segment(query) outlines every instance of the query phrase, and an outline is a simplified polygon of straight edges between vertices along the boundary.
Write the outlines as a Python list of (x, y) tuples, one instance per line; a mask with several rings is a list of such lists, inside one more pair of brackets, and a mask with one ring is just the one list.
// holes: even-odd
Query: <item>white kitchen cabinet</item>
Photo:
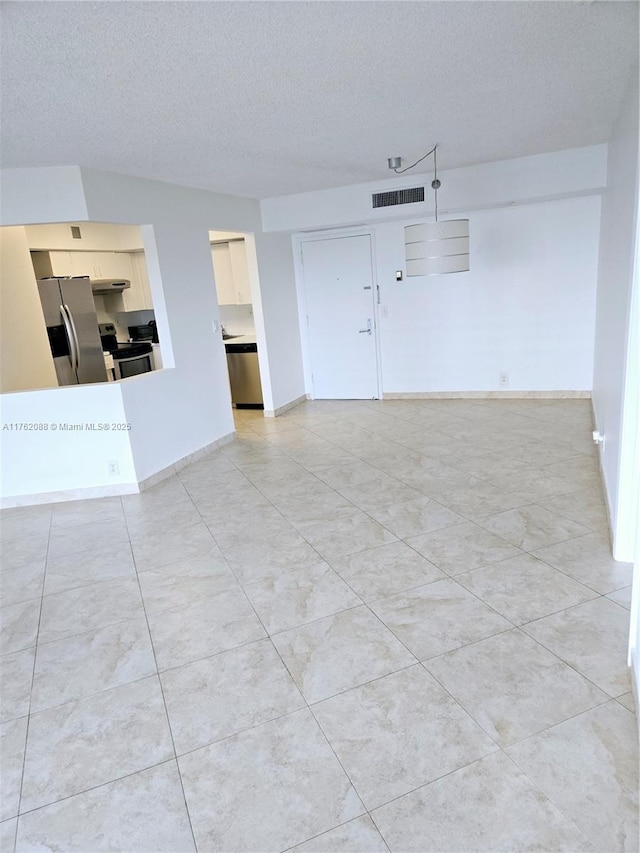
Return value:
[(31, 258), (36, 279), (39, 279), (54, 276), (70, 276), (74, 274), (72, 270), (71, 253), (66, 251), (43, 252), (37, 251), (31, 251)]
[(73, 271), (73, 275), (88, 275), (93, 279), (125, 278), (130, 281), (134, 275), (130, 253), (108, 252), (70, 252)]
[(133, 275), (133, 267), (130, 253), (121, 252), (107, 252), (59, 251), (32, 251), (31, 255), (37, 278), (52, 276), (88, 276), (93, 279), (108, 278), (125, 278), (131, 280)]
[(217, 243), (212, 245), (212, 257), (218, 302), (221, 305), (236, 304), (237, 300), (233, 277), (229, 247), (229, 243)]
[(251, 295), (249, 281), (247, 259), (244, 239), (229, 242), (229, 249), (231, 268), (236, 297), (236, 304), (246, 304), (251, 303)]
[(122, 301), (125, 311), (141, 311), (154, 308), (151, 299), (151, 290), (149, 286), (149, 280), (147, 276), (147, 269), (142, 251), (137, 253), (130, 255), (131, 261), (131, 272), (129, 276), (131, 287), (122, 291)]
[(76, 276), (88, 276), (93, 279), (97, 277), (93, 272), (93, 268), (94, 264), (93, 259), (93, 253), (85, 252), (69, 252), (72, 272), (71, 275)]
[(45, 251), (31, 250), (31, 257), (36, 278), (42, 278), (52, 276), (89, 276), (92, 280), (101, 279), (125, 279), (131, 282), (131, 287), (120, 293), (106, 296), (105, 309), (109, 312), (131, 311), (153, 309), (144, 251), (69, 251), (57, 250)]
[(153, 308), (145, 261), (144, 252), (85, 252), (80, 253), (71, 253), (74, 275), (88, 275), (93, 279), (113, 279), (122, 278), (130, 281), (130, 287), (117, 296), (107, 296), (107, 300), (122, 299), (117, 304), (112, 306), (112, 310), (120, 310), (129, 311), (149, 309)]
[(218, 300), (219, 305), (230, 305), (251, 304), (251, 298), (245, 245), (243, 240), (233, 240), (228, 242), (216, 243), (212, 245), (212, 255)]
[(64, 251), (56, 251), (48, 253), (50, 254), (52, 273), (53, 276), (66, 276), (73, 275), (73, 266), (70, 252)]
[(153, 301), (144, 252), (135, 252), (130, 255), (132, 264), (131, 289), (136, 295), (137, 307), (129, 310), (136, 310), (153, 309)]

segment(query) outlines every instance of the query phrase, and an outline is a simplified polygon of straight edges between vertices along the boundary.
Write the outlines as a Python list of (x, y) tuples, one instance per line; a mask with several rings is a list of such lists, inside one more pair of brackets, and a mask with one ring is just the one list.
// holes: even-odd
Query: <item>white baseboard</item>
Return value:
[(236, 430), (231, 432), (198, 450), (181, 458), (175, 462), (139, 482), (139, 491), (143, 492), (176, 473), (177, 473), (185, 467), (207, 456), (219, 448), (232, 442), (236, 436)]
[(636, 702), (636, 706), (640, 711), (640, 659), (638, 656), (638, 650), (634, 648), (631, 651), (631, 664), (632, 686), (632, 691)]
[[(602, 453), (602, 446), (598, 445), (598, 468), (605, 501), (605, 507), (606, 507), (610, 541), (613, 553), (614, 545), (614, 530), (612, 520), (612, 503), (610, 497), (607, 480), (604, 471)], [(597, 413), (593, 399), (592, 400), (592, 422), (594, 430), (600, 430), (598, 422)]]
[(53, 492), (45, 492), (3, 497), (0, 502), (0, 506), (5, 509), (80, 500), (119, 496), (139, 493), (139, 488), (136, 482), (111, 485), (92, 486)]
[(88, 487), (52, 492), (3, 497), (0, 502), (0, 506), (5, 509), (52, 503), (121, 496), (143, 492), (176, 473), (186, 466), (205, 457), (217, 449), (233, 441), (236, 435), (235, 430), (202, 448), (180, 459), (150, 476), (138, 482)]
[(387, 400), (454, 399), (591, 399), (591, 391), (561, 390), (538, 391), (494, 390), (492, 391), (462, 391), (440, 392), (384, 392), (382, 399)]
[(273, 410), (263, 410), (264, 417), (273, 418), (278, 416), (296, 407), (310, 398), (311, 395), (305, 394)]
[(640, 742), (640, 661), (638, 657), (638, 650), (634, 648), (631, 651), (631, 671), (632, 693), (634, 697), (635, 703), (636, 721), (638, 729), (638, 736)]

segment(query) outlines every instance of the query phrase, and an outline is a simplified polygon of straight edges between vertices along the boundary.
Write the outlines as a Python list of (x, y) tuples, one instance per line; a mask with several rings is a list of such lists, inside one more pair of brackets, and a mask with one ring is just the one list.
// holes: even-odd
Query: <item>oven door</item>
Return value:
[(152, 353), (147, 353), (142, 355), (125, 358), (114, 358), (114, 362), (115, 378), (118, 380), (132, 377), (144, 373), (149, 372), (153, 370)]

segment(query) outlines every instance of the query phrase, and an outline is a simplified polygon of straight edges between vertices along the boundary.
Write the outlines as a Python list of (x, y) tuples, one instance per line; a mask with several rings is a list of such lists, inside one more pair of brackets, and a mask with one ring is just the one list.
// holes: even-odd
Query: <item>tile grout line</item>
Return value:
[(66, 795), (55, 800), (26, 810), (20, 813), (19, 818), (48, 808), (91, 792), (105, 787), (148, 771), (165, 765), (169, 765), (177, 759), (173, 757), (156, 763), (144, 768), (127, 773), (110, 780), (93, 785), (76, 792)]
[[(332, 488), (332, 487), (325, 483), (321, 479), (316, 472), (308, 470), (304, 464), (305, 463), (301, 463), (296, 460), (295, 457), (289, 456), (290, 459), (295, 462), (296, 465), (301, 465), (302, 468), (308, 473), (313, 476), (318, 480), (328, 487), (334, 494), (338, 494), (339, 496), (340, 492), (336, 489)], [(240, 584), (241, 589), (242, 588), (245, 598), (247, 599), (260, 623), (263, 627), (264, 629), (264, 625), (261, 620), (250, 601), (244, 588), (246, 586), (250, 584)], [(255, 483), (252, 482), (242, 469), (238, 467), (238, 465), (231, 460), (230, 459), (231, 462), (240, 473), (242, 473), (246, 480), (255, 488), (259, 491), (260, 491), (259, 487), (257, 487)], [(331, 570), (335, 572), (336, 572), (337, 576), (340, 577), (343, 582), (353, 591), (353, 589), (347, 581), (341, 576), (339, 571), (337, 570), (332, 566), (331, 565)], [(187, 489), (187, 493), (189, 496), (190, 501), (194, 504), (198, 513), (204, 522), (204, 519), (199, 510), (196, 504), (194, 499)], [(269, 505), (276, 509), (279, 514), (288, 521), (286, 518), (278, 508), (272, 501), (267, 498)], [(319, 723), (317, 723), (317, 719), (314, 714), (310, 704), (308, 703), (302, 694), (300, 694), (305, 702), (307, 706), (307, 708), (311, 711), (312, 715), (316, 721), (316, 722), (319, 726)], [(139, 581), (138, 579), (138, 584), (140, 589), (140, 593), (145, 613), (145, 619), (146, 617), (146, 606), (144, 602), (144, 598), (142, 595), (142, 591), (140, 587)], [(261, 440), (266, 442), (269, 443), (267, 438), (255, 431), (255, 433)], [(356, 458), (358, 458), (356, 454), (354, 454), (349, 451), (343, 449), (345, 448), (340, 448), (343, 452), (347, 454)], [(374, 614), (382, 624), (388, 630), (393, 634), (393, 632), (386, 624), (379, 619), (381, 618), (376, 616), (378, 615), (374, 613)], [(307, 428), (300, 425), (301, 426), (296, 428), (304, 429), (306, 433), (307, 432), (308, 432), (314, 435), (313, 430)], [(214, 535), (208, 526), (205, 521), (205, 524), (209, 530), (213, 540), (217, 545), (217, 542)], [(600, 593), (596, 593), (596, 594), (593, 599), (589, 599), (591, 600), (595, 600), (598, 596), (601, 597), (606, 597), (606, 594)], [(162, 685), (160, 677), (160, 674), (157, 668), (157, 660), (156, 662), (156, 673), (158, 676), (158, 680), (160, 681), (161, 689), (162, 691)], [(165, 714), (167, 714), (167, 718), (170, 731), (171, 733), (171, 728), (170, 721), (168, 718), (168, 714), (166, 705), (166, 701), (165, 703)], [(293, 527), (296, 531), (296, 533), (304, 538), (304, 534), (300, 531), (300, 529)], [(326, 558), (322, 557), (320, 554), (319, 561), (323, 563), (327, 563), (328, 562)], [(368, 607), (368, 608), (371, 612), (373, 612), (370, 606), (369, 607), (369, 602), (363, 602), (363, 605)], [(449, 575), (449, 573), (445, 571), (445, 575), (450, 578), (454, 580), (455, 580), (455, 576)], [(271, 638), (271, 636), (267, 631), (267, 635), (273, 647), (275, 648), (275, 647)], [(358, 506), (357, 509), (361, 512), (366, 515), (368, 515), (367, 511), (360, 509)], [(609, 701), (616, 701), (618, 697), (611, 697), (610, 696)], [(282, 629), (285, 630), (292, 630), (296, 627), (303, 627), (301, 626), (292, 626), (292, 628)], [(525, 625), (530, 623), (523, 623), (523, 626), (516, 626), (518, 630), (522, 630), (520, 629)], [(381, 471), (384, 476), (389, 476), (386, 472), (382, 471), (382, 469), (376, 469)], [(429, 496), (425, 496), (429, 499), (437, 503), (437, 501)], [(287, 670), (288, 672), (288, 668), (286, 666), (280, 655), (280, 659)], [(379, 677), (379, 678), (383, 678), (393, 673), (387, 673), (386, 675), (380, 676)], [(235, 577), (235, 573), (231, 567), (230, 565), (229, 567), (232, 573)], [(147, 628), (150, 634), (149, 624), (147, 618)], [(474, 422), (472, 418), (470, 416), (469, 418), (469, 422), (472, 423)], [(139, 573), (136, 565), (135, 569), (136, 571), (136, 575), (139, 575)], [(362, 408), (365, 409), (370, 408), (363, 404)], [(335, 756), (335, 750), (333, 750), (333, 748), (329, 742), (329, 745), (334, 753)], [(346, 610), (338, 611), (339, 613), (343, 612), (347, 612), (349, 608)], [(223, 650), (223, 651), (218, 654), (224, 654), (224, 653), (229, 650)], [(567, 609), (569, 608), (564, 608), (557, 612), (562, 612), (562, 611)], [(262, 642), (262, 640), (258, 640), (256, 641), (250, 641), (253, 642)], [(347, 691), (354, 688), (348, 688), (347, 690), (342, 692), (349, 692)], [(42, 608), (42, 600), (43, 596), (41, 596), (41, 610)], [(395, 594), (403, 594), (401, 593), (405, 591), (401, 591), (397, 593)], [(482, 599), (477, 596), (475, 597), (479, 599), (478, 600), (482, 601)], [(326, 617), (318, 617), (318, 619), (328, 618)], [(424, 666), (424, 662), (420, 662), (420, 665)], [(178, 753), (175, 752), (175, 743), (174, 746), (174, 755)], [(580, 713), (585, 713), (590, 709), (587, 709), (587, 711), (579, 712)], [(458, 705), (457, 700), (453, 696), (454, 702), (455, 700)], [(490, 605), (487, 605), (485, 601), (483, 604), (490, 607)], [(326, 439), (322, 437), (322, 440), (326, 441), (328, 439)], [(154, 650), (154, 661), (155, 659), (155, 649), (152, 650)], [(295, 571), (297, 567), (293, 569), (290, 571)], [(354, 605), (354, 607), (358, 607), (361, 605)], [(336, 614), (328, 614), (329, 616), (332, 615), (338, 615)], [(398, 640), (398, 641), (403, 645), (405, 644)], [(308, 623), (303, 623), (303, 625), (310, 624)], [(523, 633), (527, 636), (530, 636), (525, 633), (524, 631)], [(358, 685), (355, 687), (364, 686), (362, 685)], [(371, 464), (370, 462), (366, 462), (366, 464)], [(228, 563), (225, 557), (225, 561), (228, 565)], [(558, 569), (556, 570), (562, 572), (562, 570)], [(446, 688), (443, 688), (447, 694)], [(175, 757), (174, 758), (169, 760), (176, 760)], [(377, 435), (374, 431), (372, 434)], [(594, 530), (592, 531), (589, 532), (598, 532)], [(153, 648), (153, 643), (151, 639), (152, 647)], [(347, 778), (351, 778), (348, 775), (347, 773)], [(35, 654), (34, 656), (34, 664), (35, 662)], [(163, 702), (164, 700), (164, 692), (163, 694)], [(187, 813), (189, 813), (188, 810), (188, 805), (187, 808)], [(364, 550), (371, 550), (369, 549), (361, 549)], [(411, 664), (412, 667), (416, 664)], [(213, 657), (216, 655), (213, 655), (209, 657)], [(577, 714), (573, 716), (577, 716), (580, 714)], [(548, 727), (552, 729), (553, 726)], [(172, 736), (172, 743), (173, 741), (173, 734)], [(23, 773), (24, 771), (24, 764), (23, 766)], [(183, 797), (184, 795), (184, 788), (183, 790)], [(367, 814), (369, 814), (368, 810), (367, 809)], [(425, 584), (421, 584), (422, 587)], [(553, 654), (555, 653), (551, 652), (549, 653)], [(379, 680), (377, 679), (373, 679), (373, 681), (375, 680)], [(575, 538), (580, 538), (578, 537), (572, 537)], [(396, 540), (399, 541), (404, 541), (402, 540)], [(568, 540), (562, 540), (565, 541), (570, 541)], [(538, 617), (541, 618), (546, 618), (544, 617)], [(314, 621), (319, 621), (317, 620), (311, 620)], [(105, 784), (110, 784), (108, 783), (102, 783)], [(580, 534), (582, 535), (580, 536), (584, 535), (586, 534)], [(223, 553), (222, 551), (223, 555), (224, 557), (224, 551)], [(575, 581), (579, 583), (581, 582), (577, 581)], [(475, 594), (471, 593), (469, 593), (473, 595)], [(530, 637), (530, 639), (532, 639), (533, 640), (534, 639)], [(322, 731), (322, 727), (320, 726), (320, 727)], [(503, 558), (506, 559), (510, 559), (508, 558)], [(391, 597), (389, 596), (384, 596), (387, 597)], [(530, 620), (533, 621), (537, 621), (535, 620)], [(512, 630), (510, 629), (505, 629), (508, 630)], [(295, 681), (292, 682), (295, 684)], [(314, 704), (318, 704), (316, 703), (311, 703)], [(292, 713), (296, 713), (294, 712), (289, 712)], [(376, 523), (380, 523), (378, 522), (376, 521)], [(555, 571), (555, 567), (551, 567), (554, 568)], [(256, 581), (254, 582), (258, 582), (260, 581)], [(44, 586), (43, 584), (43, 588), (44, 590)], [(243, 645), (247, 645), (249, 644), (245, 644)], [(565, 662), (563, 661), (563, 663), (567, 663)], [(594, 707), (598, 707), (600, 706), (596, 706)], [(241, 731), (245, 731), (247, 730), (243, 730)], [(531, 736), (535, 736), (537, 735), (533, 735)], [(141, 771), (137, 771), (135, 772), (139, 772)], [(131, 774), (129, 775), (133, 775), (135, 774)], [(102, 786), (98, 786), (96, 787), (100, 787)], [(331, 830), (327, 830), (325, 831), (329, 831)], [(325, 833), (321, 833), (319, 834), (323, 834)], [(335, 445), (338, 446), (339, 448), (339, 445)], [(178, 479), (180, 479), (179, 476)], [(261, 494), (263, 494), (262, 491)], [(360, 598), (360, 596), (357, 597)], [(562, 660), (561, 657), (560, 660)], [(466, 710), (465, 713), (467, 713)], [(364, 461), (366, 460), (361, 460)], [(402, 481), (397, 481), (400, 482)], [(184, 487), (184, 482), (183, 485)], [(265, 497), (266, 499), (266, 494)], [(524, 552), (527, 553), (529, 552)], [(237, 576), (236, 579), (237, 581)], [(477, 641), (480, 642), (482, 641)], [(277, 653), (277, 648), (276, 651)], [(323, 701), (325, 700), (320, 700)], [(285, 716), (287, 715), (282, 715)], [(538, 734), (540, 733), (535, 733)], [(229, 735), (232, 736), (234, 735)], [(328, 738), (327, 741), (328, 743)], [(26, 750), (25, 753), (26, 755)], [(336, 757), (337, 759), (337, 754)], [(456, 771), (451, 771), (454, 772)], [(447, 775), (449, 774), (444, 774)], [(429, 784), (431, 783), (426, 783)], [(355, 785), (354, 788), (355, 790)]]
[[(565, 811), (564, 807), (547, 793), (536, 780), (531, 777), (506, 750), (501, 750), (505, 757), (511, 761), (518, 771), (524, 775), (534, 789), (546, 799), (563, 817), (586, 842), (590, 844), (590, 840), (575, 822), (569, 813)], [(529, 737), (536, 737), (542, 733), (537, 733)], [(584, 713), (595, 709), (587, 709)], [(517, 743), (523, 743), (527, 738)], [(559, 725), (568, 721), (562, 721)], [(512, 744), (509, 748), (517, 744)]]
[[(160, 675), (153, 638), (149, 623), (146, 607), (134, 554), (133, 557), (137, 583), (148, 634), (149, 640), (154, 659), (156, 670), (155, 676), (159, 687), (163, 705), (166, 723), (171, 740), (173, 752), (173, 757), (169, 760), (174, 762), (178, 775), (184, 805), (194, 846), (194, 851), (198, 850), (194, 829), (184, 787), (181, 770), (177, 758), (177, 754), (173, 732), (164, 693), (164, 689)], [(125, 515), (125, 523), (128, 532), (128, 527)]]
[[(552, 652), (545, 648), (545, 650), (551, 654), (561, 663), (572, 669), (599, 691), (605, 695), (605, 699), (589, 707), (570, 715), (564, 719), (546, 726), (538, 731), (527, 735), (521, 739), (509, 744), (506, 748), (509, 748), (523, 742), (532, 737), (536, 737), (553, 728), (583, 714), (587, 713), (595, 709), (603, 706), (611, 702), (617, 701), (617, 698), (607, 696), (605, 692), (586, 677), (580, 673)], [(429, 670), (426, 664), (438, 657), (443, 657), (449, 654), (455, 653), (459, 649), (455, 649), (442, 655), (423, 661), (421, 661), (421, 665), (435, 678), (443, 689), (449, 692), (445, 685), (441, 682), (437, 675)], [(452, 696), (471, 718), (475, 720), (473, 716), (461, 703), (455, 696)], [(492, 740), (493, 738), (482, 726), (478, 721), (475, 721)], [(484, 642), (484, 640), (480, 640), (468, 645), (475, 645)], [(484, 639), (492, 639), (501, 634), (497, 634)], [(541, 645), (526, 633), (526, 637)], [(504, 750), (504, 748), (494, 740), (499, 749)], [(520, 628), (515, 625), (513, 630), (520, 632)], [(501, 633), (507, 633), (506, 631)]]
[[(242, 589), (246, 599), (266, 634), (272, 647), (289, 676), (293, 685), (313, 718), (318, 728), (354, 791), (358, 794), (358, 798), (365, 809), (367, 814), (371, 818), (370, 812), (366, 807), (353, 782), (336, 753), (333, 747), (325, 733), (308, 701), (301, 690), (274, 642), (271, 635), (267, 630), (261, 618), (242, 586)], [(380, 834), (386, 846), (389, 849), (386, 841), (380, 832)], [(310, 839), (305, 839), (296, 843), (301, 844)], [(326, 832), (337, 827), (329, 827)]]
[(34, 655), (31, 676), (31, 681), (29, 693), (29, 702), (24, 740), (24, 747), (16, 819), (16, 823), (14, 839), (14, 850), (17, 845), (17, 841), (20, 824), (20, 820), (24, 786), (27, 755), (29, 744), (29, 734), (31, 719), (31, 708), (33, 691), (38, 654), (39, 638), (44, 600), (44, 591), (46, 580), (46, 576), (53, 518), (53, 509), (51, 509), (47, 542), (47, 546), (42, 583), (42, 591), (35, 635)]
[[(506, 632), (514, 629), (518, 630), (521, 626), (515, 625), (517, 624), (510, 622), (512, 621), (507, 618), (503, 616), (505, 615), (499, 613), (499, 611), (496, 611), (495, 608), (492, 607), (485, 602), (481, 598), (471, 591), (470, 590), (466, 590), (472, 595), (479, 601), (484, 605), (488, 607), (493, 610), (500, 616), (505, 619), (512, 624), (513, 627), (508, 629), (503, 630), (505, 631), (496, 632), (496, 634), (492, 634), (491, 636), (497, 636), (502, 633), (506, 633)], [(384, 627), (388, 629), (386, 630), (390, 630), (393, 635), (398, 641), (402, 643), (402, 644), (407, 650), (407, 651), (415, 657), (411, 651), (397, 636), (393, 630), (382, 621), (375, 612), (373, 612), (369, 606), (368, 602), (364, 602), (363, 600), (364, 605), (368, 607), (368, 608), (378, 620), (382, 625)], [(350, 588), (354, 594), (358, 595), (357, 594), (350, 585), (345, 579), (338, 571), (338, 574), (342, 579)], [(567, 662), (562, 660), (562, 658), (560, 658), (554, 653), (547, 649), (548, 652), (554, 655), (560, 662), (568, 665)], [(460, 704), (456, 699), (456, 698), (452, 696), (453, 700), (459, 705), (463, 708), (464, 712), (468, 714), (468, 713), (464, 707), (460, 705)], [(478, 640), (480, 641), (475, 641), (468, 644), (466, 644), (463, 646), (461, 647), (463, 648), (469, 645), (473, 645), (477, 642), (482, 642), (482, 640)], [(481, 529), (485, 529), (487, 528), (483, 528), (481, 525), (477, 525), (475, 521), (474, 521), (471, 519), (468, 520), (470, 521)], [(524, 553), (529, 555), (532, 556), (529, 551), (522, 549)], [(371, 518), (365, 510), (359, 510), (362, 512), (370, 518)], [(327, 617), (319, 617), (319, 619), (317, 620), (311, 620), (314, 621), (318, 621), (323, 618), (329, 618)], [(562, 612), (562, 611), (567, 609), (568, 608), (563, 608), (559, 611), (556, 612)], [(456, 579), (453, 576), (449, 575), (450, 578), (454, 580)], [(340, 494), (339, 493), (336, 489), (332, 490), (338, 494)], [(320, 555), (321, 559), (325, 560), (326, 563), (325, 557), (324, 559), (322, 556), (323, 555)], [(287, 630), (293, 630), (296, 628), (291, 628), (289, 629), (284, 629)], [(581, 673), (577, 672), (577, 670), (573, 670), (576, 671), (578, 675), (582, 675)], [(571, 539), (576, 538), (580, 538), (579, 536), (577, 537), (571, 537)], [(567, 540), (562, 540), (563, 542), (566, 541), (572, 541), (569, 539)], [(477, 722), (472, 716), (471, 719), (474, 719), (474, 722), (478, 723)], [(594, 684), (594, 688), (595, 686), (597, 689), (601, 689), (596, 687), (598, 686)], [(553, 544), (563, 544), (561, 543), (550, 543)], [(513, 559), (511, 558), (504, 558), (505, 560), (508, 559)], [(530, 637), (529, 638), (533, 640), (535, 638)], [(453, 649), (455, 650), (449, 650), (451, 651), (455, 651), (458, 649)], [(444, 685), (441, 685), (445, 691)], [(465, 585), (462, 585), (465, 590), (467, 588), (463, 586)], [(595, 596), (593, 599), (588, 599), (591, 600), (595, 600)], [(311, 547), (315, 547), (310, 543)], [(437, 655), (434, 657), (438, 657), (441, 655)], [(491, 564), (488, 565), (495, 565), (495, 563)], [(526, 633), (525, 631), (525, 635), (528, 636), (530, 635), (526, 634)], [(305, 625), (311, 623), (304, 623)], [(420, 663), (422, 663), (422, 661), (417, 661)], [(606, 691), (600, 691), (604, 693)], [(363, 549), (366, 550), (371, 550), (369, 549)], [(495, 561), (498, 562), (503, 562), (501, 561)], [(342, 612), (347, 612), (345, 611), (339, 611)], [(401, 593), (403, 592), (399, 593), (397, 594), (403, 594)], [(443, 529), (447, 529), (445, 528), (440, 528)], [(403, 540), (398, 540), (401, 541), (405, 541)], [(514, 547), (518, 547), (516, 546), (511, 546)], [(358, 553), (362, 553), (360, 552), (355, 552)], [(535, 620), (530, 620), (533, 621), (537, 621)], [(297, 626), (300, 627), (304, 627), (302, 626)], [(360, 686), (364, 686), (362, 685), (357, 685)], [(530, 505), (534, 505), (536, 504), (532, 504)], [(328, 522), (326, 523), (330, 523), (332, 522)], [(407, 543), (405, 542), (405, 544), (409, 544)], [(512, 543), (508, 543), (506, 544), (510, 544)], [(483, 567), (481, 568), (485, 568), (487, 567)], [(386, 597), (390, 597), (392, 596), (388, 596)], [(338, 614), (334, 614), (332, 615), (336, 615)], [(543, 618), (545, 617), (541, 617), (539, 618)], [(484, 638), (482, 639), (486, 639), (488, 638)], [(305, 467), (304, 464), (303, 467)], [(373, 519), (374, 521), (376, 520), (374, 519)], [(333, 566), (330, 567), (333, 568)], [(334, 571), (336, 571), (335, 568)], [(534, 642), (536, 642), (535, 639)], [(572, 667), (571, 667), (572, 669), (574, 668)], [(307, 470), (309, 469), (304, 469)], [(492, 534), (495, 535), (497, 534)], [(585, 534), (580, 534), (583, 535)], [(500, 538), (502, 537), (497, 537)], [(535, 558), (538, 559), (540, 558)], [(529, 623), (524, 623), (527, 624)], [(442, 653), (445, 654), (447, 653)], [(584, 677), (586, 676), (581, 676)], [(585, 679), (588, 680), (590, 679)]]
[[(270, 634), (268, 636), (271, 644), (288, 674), (292, 683), (298, 691), (301, 698), (305, 704), (307, 710), (311, 715), (315, 723), (346, 777), (351, 787), (357, 795), (360, 802), (365, 809), (367, 815), (371, 818), (370, 813), (351, 778), (318, 720), (310, 704), (293, 676), (279, 650), (273, 641)], [(256, 616), (260, 621), (263, 628), (266, 632), (266, 628), (248, 597), (246, 597), (254, 610)], [(305, 843), (309, 838), (297, 842), (295, 846)], [(335, 826), (328, 828), (325, 832), (335, 829)], [(383, 837), (383, 839), (386, 846), (386, 841)], [(285, 849), (291, 849), (290, 847)]]
[[(366, 806), (359, 792), (350, 775), (347, 771), (326, 734), (314, 711), (313, 706), (329, 699), (333, 698), (338, 695), (342, 695), (352, 690), (358, 689), (366, 685), (382, 679), (418, 665), (432, 677), (434, 676), (424, 667), (422, 663), (406, 645), (380, 618), (369, 606), (368, 603), (363, 601), (364, 605), (377, 620), (382, 627), (390, 632), (414, 659), (415, 662), (407, 666), (382, 675), (361, 684), (346, 688), (345, 690), (331, 696), (323, 699), (315, 703), (309, 703), (302, 691), (298, 688), (308, 708), (321, 731), (326, 741), (349, 781), (354, 790), (358, 795), (360, 801), (365, 809), (367, 814), (374, 824), (388, 849), (390, 849), (381, 829), (379, 828), (374, 819), (370, 809)], [(440, 686), (462, 712), (481, 730), (484, 730), (482, 728), (472, 715), (458, 701), (442, 684)], [(280, 654), (278, 648), (273, 645), (287, 671), (292, 679), (292, 680), (295, 685), (295, 680), (284, 660)], [(343, 577), (342, 579), (356, 596), (358, 595), (346, 580)], [(401, 796), (405, 796), (411, 792), (406, 792)], [(496, 744), (497, 749), (500, 749), (500, 746)], [(313, 620), (317, 622), (321, 620)], [(286, 629), (290, 631), (294, 629)], [(340, 611), (342, 612), (349, 612), (348, 611)], [(255, 616), (258, 616), (257, 611)], [(327, 617), (319, 617), (322, 618), (329, 618)]]
[[(335, 758), (345, 775), (354, 791), (357, 793), (357, 789), (353, 783), (349, 775), (340, 761), (332, 746), (322, 728), (318, 722), (317, 719), (306, 698), (297, 684), (294, 678), (287, 665), (273, 641), (272, 636), (267, 630), (261, 618), (247, 594), (245, 588), (244, 590), (244, 585), (240, 584), (240, 586), (245, 597), (255, 615), (266, 634), (265, 640), (267, 637), (271, 645), (282, 664), (287, 672), (292, 684), (298, 692), (299, 696), (305, 704), (306, 709), (310, 712), (323, 737), (331, 750)], [(248, 729), (245, 729), (228, 736), (229, 737), (233, 737), (244, 732), (260, 726), (261, 725), (266, 725), (267, 722), (273, 722), (276, 720), (270, 720), (262, 723)], [(291, 714), (297, 713), (300, 709), (296, 710), (274, 719), (280, 719)], [(366, 809), (359, 794), (358, 793), (358, 797), (364, 808)], [(299, 844), (303, 843), (308, 839), (304, 839), (296, 843)], [(320, 555), (319, 554), (319, 561), (326, 562)], [(197, 749), (205, 748), (212, 744), (207, 744)], [(329, 831), (336, 827), (331, 827), (324, 831)], [(368, 810), (365, 812), (371, 817)], [(268, 500), (269, 500), (266, 495), (263, 496)], [(218, 741), (214, 741), (211, 743), (220, 742)], [(223, 740), (227, 738), (222, 738), (219, 740)], [(295, 567), (292, 571), (296, 571)], [(361, 605), (356, 605), (357, 608)], [(313, 621), (319, 621), (318, 619)], [(269, 503), (274, 506), (271, 502)], [(322, 618), (327, 618), (325, 617), (319, 617)], [(289, 629), (283, 629), (286, 630), (291, 630)], [(360, 598), (359, 596), (356, 597)], [(386, 846), (386, 840), (385, 843)]]

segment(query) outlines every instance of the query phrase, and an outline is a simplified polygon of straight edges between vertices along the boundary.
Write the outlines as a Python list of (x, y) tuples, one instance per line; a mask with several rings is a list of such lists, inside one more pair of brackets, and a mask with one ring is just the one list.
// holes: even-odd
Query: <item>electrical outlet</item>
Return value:
[(509, 383), (509, 376), (507, 372), (501, 372), (499, 376), (499, 383), (501, 387), (508, 387)]
[(119, 475), (120, 471), (119, 468), (119, 464), (117, 460), (108, 460), (107, 464), (109, 476), (114, 476)]

